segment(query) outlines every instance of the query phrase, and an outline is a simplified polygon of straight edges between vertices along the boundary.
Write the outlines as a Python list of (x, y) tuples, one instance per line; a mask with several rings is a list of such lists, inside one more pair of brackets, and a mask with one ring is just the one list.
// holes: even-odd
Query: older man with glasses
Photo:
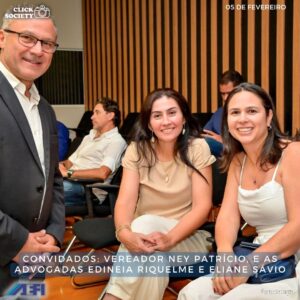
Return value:
[(26, 47), (30, 48), (34, 47), (39, 41), (41, 44), (42, 51), (50, 53), (54, 53), (59, 45), (56, 43), (52, 41), (38, 39), (38, 38), (34, 36), (24, 32), (18, 32), (8, 29), (2, 29), (7, 33), (17, 34), (19, 39), (20, 44), (21, 44)]
[(33, 82), (47, 71), (51, 63), (53, 55), (57, 48), (57, 29), (49, 16), (42, 18), (34, 14), (29, 19), (28, 14), (16, 14), (17, 18), (11, 17), (16, 10), (12, 9), (10, 13), (6, 13), (0, 31), (0, 131), (0, 250), (0, 296), (11, 282), (14, 275), (11, 267), (21, 262), (23, 253), (40, 253), (57, 252), (63, 239), (65, 219), (62, 178), (58, 168), (58, 147), (55, 114), (47, 101), (41, 96)]

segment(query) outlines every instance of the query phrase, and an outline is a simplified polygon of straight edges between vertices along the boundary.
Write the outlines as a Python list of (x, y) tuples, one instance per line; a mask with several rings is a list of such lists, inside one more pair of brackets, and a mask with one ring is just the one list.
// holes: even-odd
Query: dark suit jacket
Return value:
[[(65, 221), (62, 178), (58, 168), (58, 148), (55, 113), (46, 100), (41, 98), (38, 107), (43, 130), (43, 139), (45, 155), (45, 176), (44, 176), (30, 127), (19, 101), (13, 89), (0, 71), (0, 250), (0, 270), (9, 263), (22, 247), (27, 239), (28, 233), (46, 229), (47, 233), (53, 235), (59, 242), (63, 240)], [(43, 201), (43, 191), (46, 187), (45, 196)]]

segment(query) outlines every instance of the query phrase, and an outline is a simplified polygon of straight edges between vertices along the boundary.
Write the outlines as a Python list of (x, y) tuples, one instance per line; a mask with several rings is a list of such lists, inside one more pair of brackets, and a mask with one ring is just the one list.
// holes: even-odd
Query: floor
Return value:
[[(71, 284), (70, 278), (66, 277), (59, 277), (53, 278), (46, 279), (46, 297), (43, 297), (42, 300), (64, 300), (68, 299), (85, 300), (94, 300), (98, 298), (102, 291), (105, 285), (100, 285), (92, 287), (81, 289), (75, 289)], [(174, 294), (167, 290), (164, 296), (163, 300), (175, 300), (178, 298)], [(149, 300), (153, 300), (150, 297)], [(148, 300), (147, 298), (143, 300)]]
[[(52, 277), (46, 278), (45, 283), (46, 296), (41, 299), (44, 300), (64, 300), (68, 299), (83, 300), (96, 300), (99, 296), (105, 287), (106, 283), (99, 285), (80, 289), (73, 287), (71, 282), (71, 278), (66, 276), (60, 277)], [(179, 280), (170, 284), (170, 287), (177, 291), (178, 291), (189, 282), (186, 280)], [(175, 300), (177, 299), (176, 295), (168, 290), (166, 290), (163, 300)], [(72, 231), (67, 228), (65, 238), (65, 244), (66, 246), (72, 237)], [(87, 250), (86, 248), (82, 248), (79, 244), (74, 251), (80, 249)], [(147, 298), (143, 300), (148, 300)]]
[[(83, 300), (96, 300), (99, 296), (105, 287), (106, 283), (96, 286), (79, 289), (74, 287), (71, 282), (71, 277), (54, 277), (46, 278), (45, 282), (46, 296), (40, 299), (45, 300), (64, 300), (68, 299)], [(169, 287), (177, 292), (189, 282), (189, 280), (179, 280), (170, 283)], [(168, 289), (165, 293), (163, 300), (176, 300), (177, 296)], [(72, 230), (70, 228), (66, 230), (64, 245), (66, 246), (73, 237)], [(78, 245), (73, 251), (78, 251), (79, 248), (84, 251), (89, 250), (82, 245)], [(252, 230), (249, 227), (245, 230), (247, 235), (253, 234)], [(68, 225), (72, 225), (73, 220), (67, 220)], [(118, 247), (110, 249), (116, 251)], [(152, 300), (150, 295), (149, 300)], [(86, 281), (86, 277), (80, 279), (85, 279)], [(149, 299), (142, 299), (147, 300)]]

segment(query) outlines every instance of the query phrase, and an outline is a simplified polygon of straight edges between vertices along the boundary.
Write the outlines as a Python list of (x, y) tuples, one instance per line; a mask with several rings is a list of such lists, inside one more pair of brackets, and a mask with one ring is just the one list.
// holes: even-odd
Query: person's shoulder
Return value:
[(5, 84), (5, 85), (9, 84), (9, 83), (4, 73), (0, 70), (0, 85)]
[(244, 152), (240, 152), (236, 154), (233, 158), (230, 164), (230, 168), (234, 170), (240, 170), (243, 164), (243, 162), (245, 159), (246, 154)]
[(189, 143), (189, 148), (200, 147), (206, 147), (206, 144), (208, 147), (208, 145), (204, 138), (192, 138)]
[(204, 138), (193, 138), (195, 139), (191, 139), (189, 144), (188, 151), (188, 157), (190, 161), (196, 168), (200, 170), (204, 167), (208, 166), (215, 162), (215, 158), (211, 153), (210, 149), (207, 143)]
[(48, 102), (46, 98), (45, 98), (41, 95), (40, 94), (40, 99), (39, 103), (40, 107), (44, 107), (45, 110), (49, 112), (53, 115), (54, 115), (55, 119), (56, 119), (55, 112), (53, 108), (49, 102)]
[(52, 111), (52, 106), (51, 105), (44, 96), (40, 95), (40, 103), (46, 106), (47, 107), (51, 108)]
[(193, 138), (189, 141), (188, 152), (192, 155), (196, 153), (204, 153), (211, 154), (209, 146), (205, 140), (204, 138)]
[(127, 144), (125, 140), (122, 135), (118, 132), (117, 132), (112, 136), (113, 140), (114, 140), (120, 143)]
[(132, 153), (137, 154), (137, 143), (133, 141), (131, 142), (130, 143), (127, 147), (126, 152), (127, 153)]
[(122, 163), (124, 167), (128, 166), (129, 163), (131, 166), (132, 162), (134, 165), (138, 160), (139, 155), (138, 154), (137, 146), (136, 142), (131, 142), (127, 147), (123, 158), (123, 162)]
[(127, 146), (127, 143), (123, 136), (120, 134), (119, 133), (118, 137), (120, 141), (121, 142), (125, 145), (126, 144)]
[(290, 141), (283, 150), (282, 155), (282, 159), (280, 163), (280, 172), (287, 174), (287, 175), (292, 174), (298, 173), (300, 166), (300, 141)]
[(52, 119), (56, 121), (56, 117), (55, 112), (53, 108), (49, 102), (42, 96), (40, 94), (40, 97), (39, 104), (38, 104), (40, 108), (43, 108), (42, 111), (46, 112), (51, 115)]
[(284, 150), (283, 149), (284, 156), (290, 156), (294, 158), (300, 159), (300, 141), (290, 141), (292, 142), (288, 142)]

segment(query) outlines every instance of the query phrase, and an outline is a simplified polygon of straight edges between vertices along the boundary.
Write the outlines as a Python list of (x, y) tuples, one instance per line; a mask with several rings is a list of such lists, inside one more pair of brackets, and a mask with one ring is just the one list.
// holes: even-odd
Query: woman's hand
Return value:
[(221, 143), (223, 143), (222, 136), (212, 131), (206, 129), (202, 130), (205, 132), (200, 136), (205, 137), (211, 138)]
[(247, 282), (248, 278), (249, 277), (244, 277), (240, 275), (234, 275), (233, 273), (233, 276), (222, 276), (214, 277), (212, 278), (213, 284), (213, 289), (216, 294), (223, 295), (225, 294), (239, 285)]
[(238, 263), (233, 260), (233, 262), (229, 263), (229, 257), (232, 261), (234, 255), (233, 251), (225, 252), (219, 252), (219, 254), (221, 261), (217, 262), (215, 269), (215, 273), (212, 279), (213, 283), (213, 288), (214, 292), (220, 295), (224, 295), (225, 294), (236, 287), (241, 284), (246, 283), (249, 277), (247, 275), (251, 273), (250, 266), (246, 260), (246, 262)]
[(139, 233), (132, 232), (128, 230), (121, 230), (123, 231), (119, 234), (119, 238), (121, 242), (122, 242), (129, 252), (136, 253), (152, 253), (156, 250), (155, 247), (156, 245), (150, 237), (149, 239), (149, 235), (146, 235)]
[(171, 237), (167, 234), (166, 234), (159, 232), (154, 232), (148, 235), (147, 236), (155, 246), (154, 247), (155, 250), (162, 251), (168, 251), (176, 245), (172, 242), (172, 241)]

